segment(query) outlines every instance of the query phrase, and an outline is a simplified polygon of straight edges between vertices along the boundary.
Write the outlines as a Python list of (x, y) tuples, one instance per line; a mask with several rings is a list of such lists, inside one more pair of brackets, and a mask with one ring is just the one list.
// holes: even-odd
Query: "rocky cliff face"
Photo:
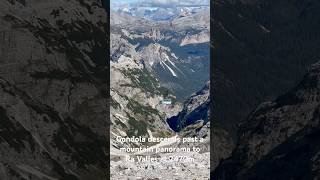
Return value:
[(320, 174), (319, 157), (320, 150), (319, 141), (320, 123), (319, 125), (320, 89), (320, 63), (316, 63), (312, 67), (297, 86), (287, 93), (279, 97), (274, 101), (261, 104), (250, 116), (247, 120), (240, 125), (240, 138), (237, 146), (233, 152), (231, 157), (221, 163), (214, 173), (213, 179), (318, 179)]
[(178, 61), (178, 57), (172, 52), (171, 52), (170, 48), (161, 45), (157, 43), (152, 43), (147, 46), (142, 48), (139, 52), (141, 55), (141, 59), (143, 62), (146, 68), (150, 71), (154, 70), (157, 66), (159, 66), (168, 72), (171, 76), (176, 77), (183, 75), (181, 71), (175, 64)]
[(0, 179), (105, 179), (108, 155), (106, 151), (107, 143), (107, 120), (106, 97), (107, 83), (106, 78), (107, 74), (106, 51), (106, 15), (102, 4), (99, 0), (43, 1), (30, 0), (20, 1), (5, 0), (0, 2), (0, 116), (1, 120), (0, 127)]
[(210, 81), (208, 81), (204, 87), (200, 90), (192, 95), (189, 99), (185, 101), (183, 105), (183, 109), (175, 116), (173, 116), (167, 119), (169, 126), (174, 130), (179, 133), (180, 137), (194, 137), (203, 138), (205, 142), (199, 143), (191, 143), (191, 145), (201, 147), (202, 152), (209, 152), (210, 146), (210, 116), (209, 118), (210, 112)]
[(210, 95), (210, 82), (206, 82), (208, 83), (199, 91), (193, 94), (184, 104), (183, 110), (177, 115), (172, 117), (168, 119), (168, 123), (172, 129), (178, 132), (190, 125), (195, 123), (197, 121), (203, 121), (203, 124), (206, 124), (209, 120), (209, 113)]
[(318, 10), (320, 6), (319, 1), (315, 0), (297, 2), (297, 1), (284, 0), (280, 1), (274, 0), (215, 0), (214, 5), (213, 20), (212, 22), (214, 34), (213, 41), (215, 47), (213, 55), (214, 61), (214, 76), (217, 83), (214, 90), (216, 98), (214, 103), (216, 108), (215, 114), (217, 121), (221, 121), (223, 127), (236, 136), (237, 124), (247, 118), (248, 114), (261, 102), (272, 100), (282, 93), (287, 91), (301, 80), (300, 79), (310, 66), (317, 61), (320, 54), (318, 43), (320, 42), (319, 24), (320, 16)]
[[(200, 147), (203, 153), (210, 152), (210, 158), (211, 160), (210, 169), (215, 169), (218, 165), (220, 161), (230, 156), (232, 151), (234, 147), (233, 141), (229, 133), (217, 125), (216, 119), (210, 117), (210, 108), (213, 108), (210, 104), (210, 82), (207, 82), (205, 86), (199, 91), (195, 93), (185, 102), (182, 110), (177, 115), (172, 117), (168, 119), (168, 123), (172, 129), (179, 132), (180, 137), (196, 137), (205, 139), (203, 143), (196, 144), (192, 143), (191, 145)], [(209, 153), (207, 157), (209, 159)]]
[(192, 35), (188, 35), (184, 38), (181, 41), (180, 46), (183, 46), (191, 44), (205, 43), (210, 41), (210, 32), (206, 31), (201, 31), (200, 33)]

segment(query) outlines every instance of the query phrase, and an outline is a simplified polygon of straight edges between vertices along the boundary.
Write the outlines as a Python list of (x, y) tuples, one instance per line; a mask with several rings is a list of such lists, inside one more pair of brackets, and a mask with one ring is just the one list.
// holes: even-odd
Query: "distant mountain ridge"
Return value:
[(186, 16), (200, 12), (204, 9), (208, 8), (210, 7), (127, 7), (123, 8), (119, 8), (115, 11), (120, 14), (129, 15), (135, 17), (153, 20), (154, 21), (169, 21), (175, 18), (183, 16)]

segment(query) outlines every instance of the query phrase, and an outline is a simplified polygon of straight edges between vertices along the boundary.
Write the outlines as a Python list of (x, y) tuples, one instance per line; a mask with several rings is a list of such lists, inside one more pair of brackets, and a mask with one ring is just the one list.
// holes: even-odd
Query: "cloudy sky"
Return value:
[(210, 2), (210, 0), (111, 0), (111, 6), (114, 7), (118, 7), (135, 6), (139, 6), (158, 7), (165, 7), (184, 6), (209, 6)]

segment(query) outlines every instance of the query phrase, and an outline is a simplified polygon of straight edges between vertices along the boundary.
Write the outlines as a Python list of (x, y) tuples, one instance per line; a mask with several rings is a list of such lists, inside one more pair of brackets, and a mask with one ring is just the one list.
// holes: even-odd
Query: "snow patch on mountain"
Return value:
[(170, 72), (171, 72), (172, 76), (177, 77), (177, 75), (164, 61), (163, 64), (167, 67)]

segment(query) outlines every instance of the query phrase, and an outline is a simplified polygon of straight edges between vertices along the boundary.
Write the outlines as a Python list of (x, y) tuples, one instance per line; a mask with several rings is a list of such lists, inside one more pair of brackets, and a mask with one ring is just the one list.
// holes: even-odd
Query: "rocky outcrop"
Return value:
[(195, 123), (197, 121), (203, 121), (205, 125), (209, 120), (209, 113), (210, 96), (209, 98), (210, 92), (210, 82), (207, 82), (207, 83), (203, 89), (197, 92), (190, 97), (184, 104), (183, 110), (177, 115), (172, 117), (167, 120), (170, 127), (174, 130), (178, 132), (190, 125)]
[(260, 105), (250, 116), (245, 122), (241, 123), (239, 132), (240, 138), (237, 146), (233, 152), (231, 157), (221, 163), (214, 173), (213, 179), (315, 179), (319, 178), (320, 171), (319, 166), (319, 156), (320, 150), (319, 141), (320, 123), (319, 118), (320, 96), (320, 63), (315, 63), (304, 77), (300, 84), (290, 91), (271, 102), (267, 102)]
[(105, 179), (108, 165), (107, 142), (107, 97), (106, 93), (107, 85), (106, 77), (108, 73), (106, 59), (106, 14), (102, 3), (98, 0), (79, 0), (38, 1), (34, 0), (18, 1), (5, 0), (0, 2), (0, 117), (1, 121), (0, 128), (0, 179)]
[(191, 35), (189, 35), (185, 36), (181, 41), (180, 46), (183, 46), (191, 44), (197, 44), (210, 42), (210, 32), (206, 31), (203, 31), (197, 34)]
[(144, 63), (145, 67), (150, 71), (157, 65), (161, 65), (161, 67), (168, 70), (173, 76), (177, 76), (178, 72), (180, 73), (178, 68), (176, 67), (175, 63), (178, 59), (178, 57), (172, 52), (171, 52), (170, 48), (161, 45), (157, 43), (152, 43), (145, 47), (139, 52), (141, 55), (141, 59)]
[(211, 160), (210, 169), (215, 169), (218, 165), (221, 160), (225, 159), (230, 156), (232, 151), (234, 147), (233, 141), (229, 133), (220, 127), (214, 118), (210, 119), (210, 102), (210, 82), (208, 82), (203, 89), (191, 96), (191, 98), (185, 102), (183, 110), (179, 114), (168, 119), (168, 123), (173, 130), (179, 131), (179, 135), (182, 137), (193, 137), (204, 138), (204, 142), (196, 144), (197, 143), (191, 143), (192, 146), (196, 146), (201, 148), (202, 152), (210, 152), (210, 158)]
[(210, 166), (211, 171), (213, 171), (219, 164), (222, 161), (230, 156), (235, 146), (232, 138), (228, 132), (220, 127), (218, 126), (216, 122), (214, 122), (210, 136), (210, 157), (211, 161)]
[(206, 9), (197, 13), (187, 16), (180, 17), (173, 19), (173, 21), (171, 23), (173, 28), (174, 28), (178, 31), (188, 29), (210, 29), (210, 8)]
[(140, 54), (136, 52), (136, 45), (131, 44), (125, 37), (124, 39), (122, 34), (118, 34), (112, 33), (110, 35), (110, 51), (111, 57), (110, 55), (111, 61), (117, 62), (116, 61), (122, 56), (129, 57), (136, 60), (136, 61), (140, 59)]

